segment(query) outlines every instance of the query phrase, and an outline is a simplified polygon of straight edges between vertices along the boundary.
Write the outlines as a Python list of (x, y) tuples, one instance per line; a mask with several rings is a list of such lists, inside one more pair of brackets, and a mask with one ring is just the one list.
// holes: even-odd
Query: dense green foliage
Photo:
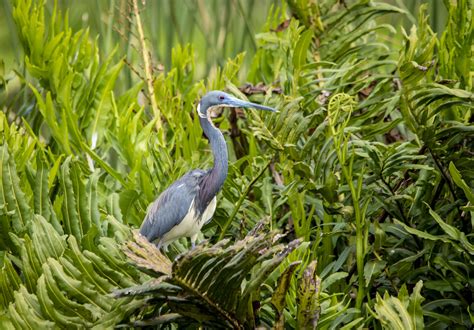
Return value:
[[(254, 36), (257, 47), (247, 78), (253, 85), (244, 85), (238, 80), (245, 54), (235, 55), (206, 80), (197, 80), (193, 45), (174, 47), (167, 70), (155, 71), (141, 63), (124, 63), (120, 47), (105, 56), (87, 30), (72, 30), (67, 15), (55, 8), (46, 16), (44, 1), (14, 0), (12, 14), (24, 52), (19, 69), (0, 77), (2, 92), (0, 120), (0, 328), (112, 327), (119, 324), (193, 327), (203, 326), (345, 329), (360, 327), (397, 329), (442, 328), (465, 328), (473, 325), (474, 220), (473, 33), (472, 3), (468, 0), (444, 1), (449, 14), (444, 31), (438, 37), (430, 28), (425, 6), (420, 7), (417, 22), (409, 31), (385, 23), (388, 17), (401, 17), (407, 13), (392, 5), (365, 0), (288, 0), (271, 8), (263, 32)], [(149, 205), (159, 192), (191, 168), (209, 168), (212, 158), (194, 110), (199, 97), (210, 89), (222, 89), (280, 109), (278, 115), (227, 109), (214, 120), (226, 136), (231, 160), (229, 176), (220, 195), (216, 216), (203, 230), (205, 241), (192, 251), (182, 238), (166, 257), (130, 230), (139, 226)], [(136, 70), (143, 81), (117, 87), (123, 72)], [(21, 86), (14, 97), (8, 91), (13, 82)], [(143, 44), (137, 43), (138, 53), (149, 59)], [(138, 25), (140, 16), (130, 16), (132, 26)]]

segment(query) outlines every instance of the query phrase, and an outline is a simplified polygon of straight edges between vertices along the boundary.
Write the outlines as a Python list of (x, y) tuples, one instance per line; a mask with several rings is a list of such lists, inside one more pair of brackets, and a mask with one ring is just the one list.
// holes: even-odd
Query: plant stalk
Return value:
[(153, 69), (151, 65), (151, 59), (150, 53), (146, 44), (144, 33), (139, 12), (137, 0), (132, 0), (135, 19), (136, 20), (137, 28), (141, 49), (141, 54), (143, 59), (146, 84), (151, 106), (156, 120), (156, 129), (159, 134), (161, 143), (163, 140), (163, 135), (162, 128), (161, 113), (158, 107), (155, 96), (153, 82)]

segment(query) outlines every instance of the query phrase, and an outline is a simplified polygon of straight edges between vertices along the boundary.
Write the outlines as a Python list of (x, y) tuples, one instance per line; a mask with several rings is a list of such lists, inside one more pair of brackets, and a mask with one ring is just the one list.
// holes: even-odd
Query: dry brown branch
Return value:
[(146, 238), (141, 235), (135, 230), (133, 233), (134, 241), (127, 242), (124, 248), (124, 252), (133, 262), (137, 266), (144, 269), (148, 269), (160, 274), (170, 275), (171, 273), (172, 262), (164, 255), (158, 250), (156, 246), (149, 242), (148, 242)]
[(159, 134), (162, 134), (162, 128), (161, 113), (158, 107), (155, 97), (153, 82), (153, 66), (152, 68), (150, 53), (146, 44), (145, 38), (140, 16), (137, 0), (132, 0), (133, 6), (133, 10), (136, 22), (137, 30), (139, 37), (140, 44), (141, 48), (141, 52), (143, 59), (146, 85), (149, 98), (151, 105), (156, 121), (156, 129)]

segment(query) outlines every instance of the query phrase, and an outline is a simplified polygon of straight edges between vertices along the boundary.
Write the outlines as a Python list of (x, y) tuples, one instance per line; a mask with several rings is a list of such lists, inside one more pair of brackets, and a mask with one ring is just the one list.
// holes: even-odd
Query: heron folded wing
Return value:
[(194, 170), (187, 173), (167, 188), (153, 203), (150, 207), (143, 223), (140, 229), (140, 233), (152, 242), (161, 238), (175, 226), (179, 224), (189, 211), (194, 199), (199, 191), (199, 184), (201, 179), (205, 172), (201, 170)]

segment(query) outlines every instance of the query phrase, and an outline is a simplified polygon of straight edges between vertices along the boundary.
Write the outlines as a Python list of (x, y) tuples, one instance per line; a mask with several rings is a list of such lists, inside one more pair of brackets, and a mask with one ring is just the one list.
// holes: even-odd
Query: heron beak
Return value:
[(262, 105), (246, 101), (244, 101), (233, 97), (228, 100), (228, 105), (232, 107), (249, 108), (253, 108), (255, 109), (269, 111), (274, 112), (278, 112), (276, 109)]

